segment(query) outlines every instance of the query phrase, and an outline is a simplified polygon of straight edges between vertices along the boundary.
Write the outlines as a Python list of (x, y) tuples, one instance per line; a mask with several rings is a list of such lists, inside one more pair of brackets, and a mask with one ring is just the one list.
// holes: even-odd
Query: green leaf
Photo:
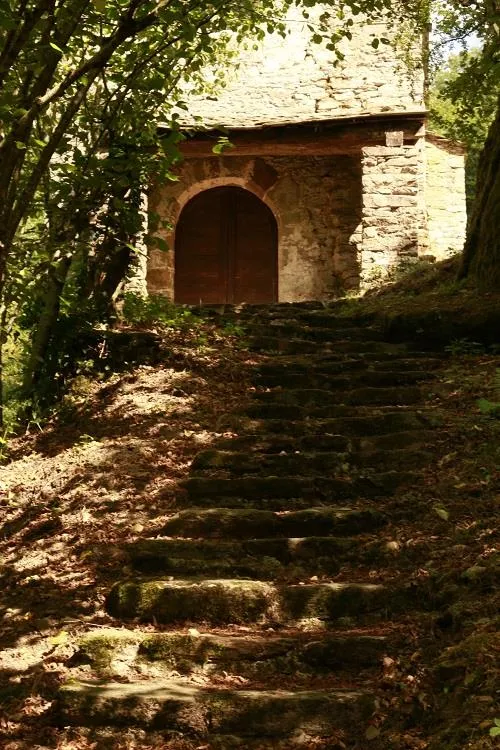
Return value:
[(450, 520), (449, 519), (449, 513), (444, 507), (440, 506), (435, 506), (433, 509), (436, 514), (441, 518), (446, 521)]
[(377, 738), (380, 734), (380, 729), (374, 725), (370, 725), (367, 729), (365, 733), (365, 736), (367, 740), (372, 740)]
[(478, 407), (483, 414), (493, 414), (500, 413), (500, 403), (492, 402), (484, 398), (480, 398), (477, 402)]
[(229, 140), (227, 137), (224, 136), (219, 138), (218, 142), (212, 149), (212, 153), (219, 155), (223, 153), (227, 149), (231, 149), (235, 147)]
[(489, 733), (491, 737), (495, 737), (500, 736), (500, 725), (499, 727), (498, 725), (491, 728), (490, 727)]
[(62, 630), (57, 635), (50, 638), (49, 640), (52, 645), (56, 646), (63, 645), (68, 641), (69, 637), (68, 633), (66, 631)]
[(57, 45), (53, 42), (51, 42), (49, 43), (50, 47), (59, 52), (64, 55), (64, 51)]
[(3, 14), (3, 11), (0, 15), (0, 27), (7, 30), (11, 30), (17, 28), (19, 21), (14, 20), (14, 19)]
[(106, 9), (106, 0), (92, 0), (93, 3), (97, 11), (101, 13), (104, 13)]
[(375, 49), (377, 49), (379, 47), (380, 41), (378, 38), (374, 38), (371, 43), (371, 46)]
[(27, 148), (26, 144), (21, 141), (16, 141), (15, 144), (17, 149), (21, 150), (25, 150)]

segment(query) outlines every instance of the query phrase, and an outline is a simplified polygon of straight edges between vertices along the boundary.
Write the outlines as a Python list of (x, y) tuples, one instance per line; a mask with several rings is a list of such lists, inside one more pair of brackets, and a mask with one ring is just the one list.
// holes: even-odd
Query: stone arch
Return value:
[(217, 187), (229, 187), (233, 186), (242, 188), (252, 193), (262, 201), (270, 209), (274, 216), (278, 227), (278, 243), (281, 232), (281, 221), (280, 212), (274, 202), (269, 198), (268, 189), (263, 188), (255, 181), (245, 176), (234, 176), (222, 175), (220, 176), (207, 178), (196, 182), (186, 188), (176, 197), (175, 204), (175, 213), (173, 217), (173, 228), (172, 235), (173, 244), (175, 244), (175, 230), (180, 214), (187, 203), (198, 194), (207, 190)]
[[(187, 203), (201, 193), (215, 187), (239, 187), (254, 195), (262, 201), (272, 213), (276, 222), (278, 247), (278, 262), (281, 268), (281, 249), (285, 226), (278, 203), (268, 195), (279, 180), (277, 172), (260, 157), (241, 160), (223, 157), (218, 159), (190, 159), (185, 161), (179, 173), (180, 181), (154, 186), (149, 195), (149, 206), (152, 218), (149, 225), (153, 237), (158, 237), (163, 243), (163, 247), (155, 246), (154, 240), (148, 251), (147, 276), (148, 289), (154, 294), (164, 295), (170, 299), (174, 299), (175, 249), (177, 223), (182, 212)], [(164, 218), (168, 218), (170, 226), (162, 226), (158, 224)]]

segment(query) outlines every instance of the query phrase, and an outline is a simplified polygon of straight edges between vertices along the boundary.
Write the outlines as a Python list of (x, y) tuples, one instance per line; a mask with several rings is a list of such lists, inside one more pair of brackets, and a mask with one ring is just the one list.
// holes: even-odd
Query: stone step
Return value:
[[(341, 479), (317, 477), (247, 477), (227, 479), (203, 477), (192, 477), (180, 483), (188, 492), (187, 502), (203, 507), (210, 506), (240, 507), (269, 508), (277, 510), (291, 510), (329, 504), (340, 504), (347, 500), (389, 496), (404, 485), (415, 485), (419, 478), (419, 473), (407, 471), (390, 471), (362, 477)], [(184, 501), (179, 497), (179, 503)]]
[(375, 706), (375, 698), (371, 693), (359, 690), (322, 690), (300, 691), (278, 690), (237, 690), (201, 688), (182, 678), (139, 680), (125, 684), (119, 682), (77, 681), (67, 683), (61, 687), (53, 712), (54, 717), (59, 725), (99, 726), (137, 726), (144, 729), (179, 732), (182, 736), (210, 737), (214, 734), (243, 737), (278, 738), (301, 734), (326, 737), (342, 729), (362, 735)]
[(287, 373), (318, 373), (328, 375), (342, 375), (347, 372), (365, 371), (382, 372), (389, 370), (403, 371), (419, 371), (426, 372), (434, 371), (440, 367), (446, 362), (448, 355), (439, 355), (434, 352), (431, 358), (428, 352), (408, 351), (403, 353), (399, 352), (373, 354), (367, 353), (336, 354), (332, 353), (325, 354), (321, 352), (306, 357), (300, 356), (281, 356), (277, 358), (270, 358), (253, 365), (252, 372), (256, 378), (261, 375), (269, 376)]
[(345, 310), (340, 314), (340, 307), (336, 304), (326, 304), (322, 307), (301, 308), (295, 307), (276, 307), (272, 309), (248, 310), (243, 310), (239, 317), (249, 326), (255, 324), (287, 323), (296, 324), (317, 325), (321, 327), (368, 327), (376, 324), (376, 316), (372, 313), (345, 315)]
[(146, 636), (139, 645), (138, 655), (147, 660), (162, 663), (185, 674), (203, 668), (205, 673), (216, 674), (225, 671), (249, 678), (271, 675), (306, 673), (322, 674), (353, 667), (367, 667), (377, 665), (388, 648), (388, 638), (380, 635), (350, 634), (330, 634), (323, 631), (312, 633), (292, 631), (289, 635), (268, 633), (264, 635), (235, 635), (191, 634), (166, 632)]
[(268, 315), (261, 314), (250, 317), (246, 320), (246, 324), (250, 327), (253, 325), (283, 326), (282, 325), (316, 327), (334, 329), (356, 329), (369, 330), (372, 328), (376, 330), (382, 330), (382, 327), (375, 322), (373, 315), (367, 315), (362, 318), (351, 316), (339, 316), (335, 310), (326, 308), (326, 309), (286, 311), (275, 311)]
[(304, 321), (287, 321), (276, 319), (266, 323), (253, 323), (249, 328), (250, 335), (256, 339), (264, 338), (270, 336), (280, 338), (309, 341), (321, 343), (343, 341), (382, 341), (384, 337), (383, 332), (373, 327), (349, 326), (345, 323), (342, 327), (335, 325), (325, 327), (318, 325), (310, 326)]
[[(364, 532), (379, 528), (385, 524), (385, 516), (376, 509), (368, 508), (319, 507), (279, 512), (269, 510), (230, 508), (190, 508), (179, 512), (166, 522), (161, 531), (161, 535), (170, 537), (179, 536), (186, 538), (194, 537), (247, 539), (254, 540), (281, 537), (333, 536), (338, 535), (347, 536)], [(247, 554), (258, 554), (258, 547), (253, 553), (247, 545), (246, 550)], [(288, 539), (283, 539), (282, 544), (288, 544)]]
[(266, 454), (297, 450), (314, 450), (347, 451), (351, 449), (352, 443), (351, 439), (337, 434), (322, 434), (289, 436), (280, 434), (265, 436), (259, 433), (249, 433), (235, 437), (225, 438), (217, 441), (216, 445), (221, 450), (228, 450), (245, 451), (252, 454), (257, 453)]
[(253, 420), (259, 420), (264, 419), (296, 421), (300, 420), (304, 421), (310, 419), (331, 419), (355, 416), (358, 412), (356, 407), (352, 405), (336, 404), (312, 407), (300, 407), (295, 405), (278, 403), (254, 403), (245, 408), (243, 414), (247, 417)]
[(271, 406), (284, 405), (297, 407), (312, 406), (347, 405), (356, 406), (390, 406), (413, 405), (422, 401), (424, 396), (421, 386), (402, 386), (389, 388), (378, 387), (367, 387), (347, 390), (303, 389), (277, 389), (259, 392), (254, 395), (254, 400)]
[(275, 336), (261, 336), (249, 337), (249, 350), (257, 352), (271, 352), (289, 354), (316, 354), (320, 351), (322, 355), (333, 352), (340, 354), (357, 352), (383, 354), (402, 354), (407, 351), (405, 345), (383, 342), (376, 340), (366, 340), (356, 341), (342, 340), (330, 342), (319, 342), (296, 338), (282, 338)]
[[(347, 418), (376, 416), (384, 411), (392, 411), (397, 404), (393, 403), (365, 405), (343, 404), (321, 404), (304, 406), (275, 402), (265, 403), (256, 401), (244, 409), (242, 421), (238, 425), (239, 429), (247, 423), (245, 417), (251, 420), (278, 420), (290, 422), (298, 422), (323, 421)], [(401, 404), (401, 409), (408, 409), (417, 405), (419, 401), (409, 404)]]
[(306, 620), (333, 622), (344, 617), (353, 617), (387, 610), (389, 602), (389, 593), (383, 586), (369, 583), (338, 583), (330, 582), (284, 585), (255, 580), (231, 579), (189, 579), (170, 580), (160, 579), (130, 580), (115, 584), (106, 600), (106, 611), (115, 618), (166, 625), (185, 623), (206, 623), (212, 626), (251, 623), (266, 623), (291, 626)]
[(246, 303), (237, 306), (231, 305), (226, 305), (226, 310), (231, 309), (235, 309), (240, 316), (245, 314), (263, 316), (272, 316), (292, 313), (293, 314), (306, 313), (312, 311), (321, 311), (338, 309), (338, 302), (327, 303), (314, 300), (307, 300), (305, 301), (284, 302), (264, 303)]
[(260, 374), (252, 380), (257, 387), (274, 388), (336, 390), (343, 389), (350, 392), (357, 385), (374, 386), (383, 388), (414, 385), (414, 384), (435, 379), (436, 375), (435, 371), (430, 372), (406, 370), (381, 370), (374, 371), (366, 370), (342, 375), (336, 375), (318, 372), (293, 373), (283, 372), (279, 374)]
[(349, 452), (340, 453), (328, 451), (320, 451), (308, 453), (293, 450), (289, 453), (283, 452), (276, 454), (253, 454), (231, 451), (209, 450), (199, 453), (191, 464), (191, 475), (202, 475), (208, 471), (212, 477), (229, 473), (234, 476), (242, 475), (279, 476), (300, 475), (304, 477), (318, 474), (322, 476), (344, 476), (350, 473), (353, 467), (358, 469), (369, 468), (380, 468), (388, 470), (394, 467), (401, 469), (415, 469), (429, 464), (433, 459), (433, 455), (428, 451), (409, 448), (365, 451), (359, 453)]
[(125, 663), (132, 671), (138, 664), (142, 673), (144, 662), (157, 665), (161, 669), (177, 672), (182, 675), (197, 674), (208, 676), (230, 673), (249, 679), (278, 678), (284, 675), (323, 675), (353, 668), (365, 668), (377, 665), (390, 645), (389, 637), (367, 631), (337, 634), (323, 631), (303, 632), (295, 630), (275, 632), (224, 635), (197, 631), (167, 631), (154, 633), (122, 628), (102, 628), (87, 633), (78, 640), (78, 650), (71, 661), (71, 666), (89, 664), (95, 672), (113, 674), (113, 662), (118, 662), (120, 667)]
[(427, 446), (437, 439), (436, 431), (425, 429), (415, 429), (374, 436), (345, 436), (338, 434), (330, 434), (326, 431), (322, 430), (316, 433), (291, 435), (283, 434), (274, 434), (264, 437), (259, 433), (250, 433), (236, 437), (226, 438), (217, 441), (217, 447), (222, 450), (246, 451), (247, 454), (267, 454), (296, 451), (332, 451), (350, 453), (403, 448), (410, 446)]
[[(240, 425), (240, 430), (251, 435), (263, 433), (268, 437), (275, 434), (285, 435), (293, 439), (297, 436), (322, 434), (341, 435), (347, 437), (366, 438), (370, 437), (379, 438), (385, 437), (389, 439), (393, 435), (415, 431), (427, 430), (441, 426), (442, 420), (440, 416), (436, 411), (426, 410), (417, 411), (403, 408), (397, 411), (389, 410), (371, 410), (365, 413), (348, 407), (341, 407), (337, 411), (344, 412), (335, 417), (327, 418), (310, 417), (301, 419), (302, 411), (298, 414), (297, 409), (293, 409), (293, 413), (287, 418), (273, 418), (266, 412), (266, 416), (262, 419), (250, 419)], [(288, 415), (291, 410), (286, 407)], [(376, 447), (387, 447), (380, 444)]]
[[(219, 538), (191, 539), (163, 539), (143, 540), (128, 544), (126, 548), (131, 567), (137, 572), (148, 575), (169, 574), (182, 576), (203, 575), (213, 578), (255, 577), (260, 580), (271, 580), (275, 579), (292, 581), (312, 576), (336, 576), (345, 562), (355, 559), (361, 564), (372, 563), (376, 560), (386, 561), (386, 547), (381, 543), (357, 539), (351, 536), (340, 537), (330, 536), (305, 536), (298, 538), (245, 538), (241, 541), (228, 541)], [(239, 536), (243, 536), (243, 529), (239, 530)], [(209, 536), (216, 536), (213, 532)]]

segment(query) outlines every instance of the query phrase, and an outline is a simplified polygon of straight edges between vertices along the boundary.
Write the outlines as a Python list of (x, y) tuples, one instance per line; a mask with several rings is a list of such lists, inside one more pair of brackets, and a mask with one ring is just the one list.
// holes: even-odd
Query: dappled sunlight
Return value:
[[(38, 434), (27, 435), (12, 448), (20, 457), (3, 468), (0, 486), (2, 555), (0, 620), (2, 628), (0, 668), (8, 694), (21, 700), (33, 684), (41, 685), (42, 695), (50, 695), (75, 648), (74, 634), (85, 628), (87, 622), (107, 624), (112, 621), (100, 607), (112, 581), (125, 564), (123, 546), (126, 542), (151, 533), (174, 507), (179, 481), (189, 475), (190, 463), (198, 450), (224, 434), (213, 425), (224, 424), (226, 412), (246, 399), (243, 355), (222, 339), (216, 352), (198, 354), (187, 347), (186, 362), (178, 366), (183, 357), (179, 344), (171, 366), (142, 366), (107, 383), (92, 383), (73, 405), (70, 420), (64, 412)], [(38, 708), (24, 704), (19, 710), (27, 716), (46, 713), (52, 702), (41, 697)]]
[[(483, 592), (487, 615), (495, 602), (489, 588), (496, 554), (490, 511), (496, 480), (495, 422), (470, 411), (478, 396), (493, 397), (497, 359), (488, 355), (464, 361), (378, 348), (358, 352), (360, 339), (346, 337), (344, 350), (326, 357), (269, 351), (253, 355), (227, 341), (210, 350), (177, 352), (164, 366), (142, 365), (105, 383), (90, 382), (43, 432), (20, 438), (0, 480), (2, 584), (0, 678), (13, 721), (5, 736), (25, 738), (42, 725), (53, 748), (62, 736), (78, 750), (118, 747), (116, 729), (60, 730), (61, 723), (87, 726), (87, 700), (96, 723), (123, 721), (123, 713), (152, 730), (161, 725), (160, 741), (129, 727), (124, 748), (160, 748), (177, 715), (187, 734), (210, 731), (205, 715), (241, 722), (274, 729), (275, 717), (287, 711), (289, 736), (309, 721), (293, 697), (310, 704), (329, 732), (330, 699), (335, 712), (375, 686), (384, 698), (376, 715), (379, 722), (397, 722), (383, 713), (415, 701), (427, 690), (425, 655), (418, 638), (431, 638), (468, 614), (478, 590)], [(167, 739), (166, 749), (183, 750), (184, 740)], [(315, 336), (316, 327), (304, 325), (303, 336)], [(472, 515), (469, 493), (478, 498)], [(14, 750), (29, 750), (22, 738)]]

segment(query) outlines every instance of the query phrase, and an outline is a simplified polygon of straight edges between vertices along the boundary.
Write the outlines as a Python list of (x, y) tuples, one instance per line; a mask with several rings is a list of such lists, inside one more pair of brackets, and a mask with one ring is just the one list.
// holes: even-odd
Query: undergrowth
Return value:
[(163, 296), (159, 295), (144, 296), (136, 293), (125, 293), (120, 313), (122, 324), (126, 324), (138, 326), (159, 326), (179, 329), (196, 327), (202, 324), (202, 320), (189, 309), (175, 304)]

